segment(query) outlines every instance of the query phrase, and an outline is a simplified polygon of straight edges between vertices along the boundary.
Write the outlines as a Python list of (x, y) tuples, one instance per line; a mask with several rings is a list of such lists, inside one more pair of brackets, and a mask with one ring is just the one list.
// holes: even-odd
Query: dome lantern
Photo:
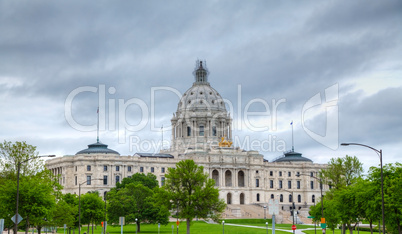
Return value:
[(196, 66), (194, 71), (193, 74), (195, 77), (195, 83), (198, 84), (208, 83), (208, 78), (209, 72), (206, 68), (206, 62), (201, 61), (197, 60), (196, 62)]

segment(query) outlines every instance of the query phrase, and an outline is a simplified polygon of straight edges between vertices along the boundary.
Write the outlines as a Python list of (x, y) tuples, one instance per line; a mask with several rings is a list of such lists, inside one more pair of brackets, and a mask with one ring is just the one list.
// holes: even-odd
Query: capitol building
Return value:
[(292, 150), (284, 154), (271, 162), (267, 160), (258, 151), (248, 151), (232, 145), (232, 119), (219, 92), (212, 87), (208, 81), (209, 73), (204, 61), (197, 61), (195, 69), (193, 73), (195, 80), (192, 86), (182, 95), (171, 121), (172, 128), (170, 148), (163, 150), (156, 154), (138, 152), (133, 155), (122, 155), (99, 141), (78, 152), (74, 155), (68, 155), (46, 161), (47, 167), (56, 175), (60, 175), (60, 180), (64, 193), (78, 194), (80, 185), (81, 192), (98, 191), (102, 196), (124, 178), (137, 173), (153, 173), (162, 186), (168, 169), (174, 167), (177, 162), (187, 159), (192, 159), (199, 165), (203, 166), (205, 171), (214, 180), (220, 196), (230, 207), (235, 208), (258, 205), (262, 207), (268, 204), (270, 199), (277, 199), (282, 210), (289, 210), (293, 201), (296, 209), (306, 208), (320, 201), (320, 192), (329, 190), (328, 185), (321, 185), (316, 178), (320, 170), (326, 167), (326, 164), (318, 164), (296, 152)]

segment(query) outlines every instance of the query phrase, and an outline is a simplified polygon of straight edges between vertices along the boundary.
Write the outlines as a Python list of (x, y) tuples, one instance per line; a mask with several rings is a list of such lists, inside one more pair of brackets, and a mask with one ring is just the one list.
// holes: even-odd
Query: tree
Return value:
[[(39, 232), (44, 222), (43, 218), (50, 220), (55, 203), (56, 196), (60, 194), (61, 187), (58, 183), (56, 178), (44, 167), (43, 161), (37, 158), (38, 154), (35, 146), (29, 145), (25, 142), (15, 142), (15, 143), (4, 141), (4, 143), (0, 143), (0, 177), (2, 177), (0, 185), (0, 213), (6, 214), (7, 218), (11, 218), (15, 213), (15, 203), (17, 191), (17, 178), (18, 164), (20, 164), (19, 197), (19, 214), (25, 219), (19, 224), (27, 227), (31, 224), (36, 225)], [(8, 219), (5, 224), (9, 226)]]
[(78, 199), (77, 195), (74, 195), (69, 193), (64, 195), (63, 196), (62, 194), (61, 199), (59, 199), (54, 210), (53, 211), (53, 224), (57, 226), (63, 226), (65, 223), (68, 229), (70, 229), (78, 225)]
[[(386, 164), (383, 168), (385, 209), (385, 217), (386, 223), (385, 223), (387, 231), (391, 233), (402, 233), (401, 227), (402, 225), (402, 198), (400, 189), (402, 188), (402, 164), (400, 163), (393, 164)], [(369, 180), (372, 181), (375, 186), (375, 190), (376, 190), (378, 194), (380, 190), (381, 176), (380, 168), (375, 167), (371, 167), (369, 171)], [(377, 195), (377, 204), (381, 205), (381, 198)]]
[(120, 185), (118, 184), (119, 189), (112, 189), (107, 195), (107, 200), (109, 201), (108, 210), (108, 220), (112, 223), (117, 223), (120, 216), (124, 216), (127, 223), (134, 222), (137, 218), (137, 230), (139, 233), (141, 229), (140, 222), (151, 223), (160, 223), (165, 225), (168, 224), (169, 211), (166, 206), (157, 202), (158, 196), (154, 196), (160, 192), (155, 175), (151, 174), (145, 175), (141, 173), (136, 173), (130, 178), (125, 178)]
[[(352, 222), (355, 223), (357, 216), (358, 218), (359, 210), (353, 209), (356, 202), (356, 198), (352, 188), (348, 188), (360, 180), (363, 172), (362, 164), (356, 156), (352, 157), (347, 155), (343, 158), (332, 158), (325, 169), (321, 170), (320, 176), (323, 182), (323, 183), (332, 185), (333, 189), (329, 192), (327, 192), (324, 201), (324, 207), (328, 207), (326, 203), (330, 202), (337, 214), (338, 218), (342, 221), (343, 229), (343, 234), (346, 226), (350, 229), (352, 228)], [(339, 200), (340, 196), (346, 201)]]
[(9, 178), (16, 180), (18, 162), (30, 159), (30, 160), (22, 164), (21, 163), (20, 176), (29, 176), (34, 175), (44, 169), (44, 162), (39, 158), (34, 157), (39, 155), (36, 151), (36, 147), (28, 144), (25, 141), (12, 143), (13, 142), (5, 141), (2, 143), (0, 143), (0, 174)]
[(209, 178), (208, 174), (204, 172), (203, 166), (197, 166), (193, 160), (184, 160), (177, 163), (175, 168), (169, 168), (166, 177), (166, 184), (162, 187), (166, 192), (163, 197), (170, 209), (176, 210), (179, 218), (186, 219), (187, 223), (187, 233), (190, 234), (190, 222), (196, 217), (205, 219), (212, 218), (217, 221), (221, 216), (221, 212), (225, 209), (226, 205), (222, 199), (219, 199), (219, 190), (214, 187), (215, 181)]
[(121, 183), (117, 183), (116, 187), (117, 189), (124, 188), (129, 184), (135, 183), (138, 184), (138, 183), (143, 185), (151, 189), (158, 187), (158, 182), (155, 175), (151, 173), (149, 173), (146, 175), (142, 173), (137, 173), (129, 177), (127, 177), (123, 179)]
[[(103, 218), (103, 208), (104, 210), (103, 204), (104, 204), (102, 199), (99, 195), (97, 191), (92, 193), (87, 193), (82, 196), (81, 201), (81, 219), (83, 223), (88, 223), (88, 229), (87, 233), (89, 234), (89, 227), (91, 223), (93, 224), (102, 220)], [(92, 234), (93, 232), (93, 225), (92, 227)]]
[(345, 158), (332, 158), (328, 164), (327, 168), (323, 169), (321, 172), (321, 176), (325, 184), (330, 184), (336, 189), (340, 189), (344, 187), (349, 186), (356, 182), (357, 179), (361, 177), (363, 170), (362, 164), (356, 156), (353, 157), (346, 155)]

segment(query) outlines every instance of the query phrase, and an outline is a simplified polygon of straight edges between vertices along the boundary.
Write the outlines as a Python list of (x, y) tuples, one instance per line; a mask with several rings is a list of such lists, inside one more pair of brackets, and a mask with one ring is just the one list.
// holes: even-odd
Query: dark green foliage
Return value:
[(138, 221), (138, 231), (140, 231), (140, 223), (160, 223), (164, 225), (168, 223), (169, 212), (166, 206), (157, 201), (158, 197), (157, 195), (160, 191), (155, 175), (151, 174), (145, 175), (141, 173), (136, 173), (130, 178), (123, 179), (122, 183), (118, 184), (118, 188), (114, 189), (107, 193), (108, 206), (107, 210), (109, 223), (119, 223), (119, 217), (124, 216), (126, 223), (135, 223), (136, 218)]
[(117, 183), (116, 187), (117, 189), (124, 188), (128, 185), (126, 184), (141, 184), (151, 189), (158, 187), (158, 182), (155, 175), (151, 173), (149, 173), (146, 175), (142, 173), (137, 173), (129, 177), (127, 177), (123, 179), (121, 183)]
[(211, 218), (218, 221), (221, 216), (221, 212), (225, 209), (226, 205), (224, 201), (219, 198), (219, 190), (215, 186), (215, 181), (209, 178), (208, 174), (204, 173), (204, 168), (195, 164), (194, 160), (183, 160), (176, 164), (176, 168), (169, 168), (166, 177), (166, 183), (163, 187), (164, 191), (162, 199), (168, 204), (169, 208), (177, 212), (178, 217), (187, 221), (187, 233), (190, 233), (190, 222), (196, 217), (206, 219)]

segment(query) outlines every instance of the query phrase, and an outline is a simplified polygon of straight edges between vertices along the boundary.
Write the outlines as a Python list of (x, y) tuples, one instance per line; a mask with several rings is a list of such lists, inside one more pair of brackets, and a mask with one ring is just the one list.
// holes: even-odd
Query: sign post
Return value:
[(276, 199), (270, 199), (268, 203), (269, 207), (269, 214), (273, 215), (272, 216), (272, 234), (275, 234), (275, 215), (279, 214), (279, 201)]
[(119, 217), (119, 222), (121, 226), (121, 234), (123, 234), (123, 226), (125, 223), (125, 217)]
[(4, 219), (0, 219), (0, 231), (3, 232), (4, 228)]

